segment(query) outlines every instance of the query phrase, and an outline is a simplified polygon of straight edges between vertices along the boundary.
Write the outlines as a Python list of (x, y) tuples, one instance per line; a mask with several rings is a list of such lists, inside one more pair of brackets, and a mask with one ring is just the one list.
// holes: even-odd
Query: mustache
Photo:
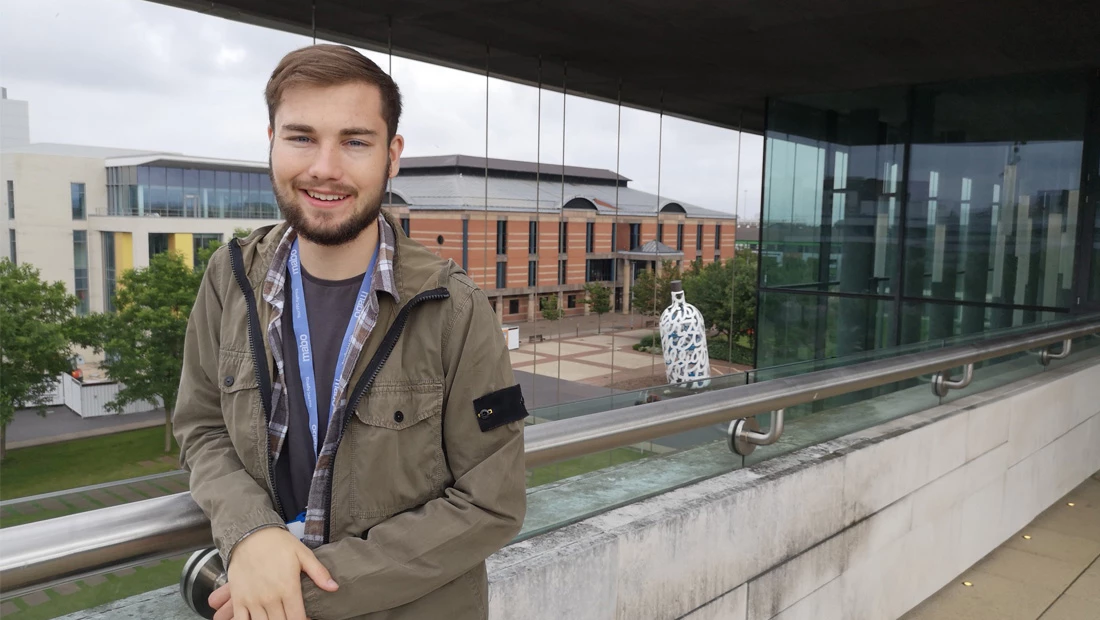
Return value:
[(332, 193), (340, 193), (354, 196), (358, 196), (358, 191), (354, 188), (346, 185), (338, 184), (325, 184), (309, 183), (294, 181), (290, 186), (295, 190), (318, 190), (323, 189), (327, 192)]

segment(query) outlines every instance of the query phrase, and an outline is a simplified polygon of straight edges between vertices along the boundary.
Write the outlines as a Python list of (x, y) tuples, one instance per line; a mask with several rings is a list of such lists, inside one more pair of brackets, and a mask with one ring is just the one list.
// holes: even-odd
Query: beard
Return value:
[[(333, 224), (335, 218), (332, 214), (322, 213), (320, 223), (311, 221), (300, 202), (299, 190), (312, 188), (292, 180), (291, 185), (292, 195), (285, 195), (273, 175), (269, 160), (269, 174), (277, 203), (285, 219), (301, 238), (312, 243), (323, 246), (339, 246), (355, 240), (361, 232), (373, 224), (379, 215), (385, 194), (386, 183), (381, 183), (378, 191), (372, 195), (361, 195), (343, 186), (335, 186), (338, 191), (348, 193), (353, 201), (352, 213), (342, 221)], [(388, 179), (390, 171), (390, 164), (388, 160), (383, 179)]]

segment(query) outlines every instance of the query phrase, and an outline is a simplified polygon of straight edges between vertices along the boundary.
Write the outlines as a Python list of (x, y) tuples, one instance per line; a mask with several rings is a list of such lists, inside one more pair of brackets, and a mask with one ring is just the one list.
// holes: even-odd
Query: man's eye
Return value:
[(351, 140), (347, 142), (348, 146), (359, 148), (357, 147), (364, 147), (368, 145), (364, 142), (359, 140)]
[(306, 136), (292, 136), (287, 139), (292, 142), (304, 143), (308, 143), (311, 139)]

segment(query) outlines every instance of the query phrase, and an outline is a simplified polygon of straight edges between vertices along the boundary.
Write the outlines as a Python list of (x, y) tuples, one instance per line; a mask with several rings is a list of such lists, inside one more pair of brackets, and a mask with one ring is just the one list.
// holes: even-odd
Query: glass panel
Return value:
[(167, 175), (167, 170), (162, 167), (149, 167), (149, 179), (148, 186), (145, 193), (146, 199), (146, 211), (163, 216), (168, 215), (167, 210), (167, 191), (166, 187)]
[[(518, 540), (527, 538), (629, 503), (734, 470), (742, 466), (743, 458), (727, 449), (725, 437), (727, 425), (721, 424), (539, 467), (528, 469), (528, 512)], [(618, 393), (603, 397), (532, 410), (529, 424), (536, 424), (573, 418), (599, 412), (716, 389), (744, 385), (747, 375), (737, 374), (712, 379), (707, 386), (693, 389), (687, 385), (669, 386)]]
[(88, 282), (88, 257), (87, 232), (82, 230), (73, 231), (74, 273), (74, 293), (78, 300), (77, 313), (84, 316), (89, 313)]
[(104, 258), (104, 271), (103, 275), (104, 279), (105, 312), (114, 312), (114, 303), (116, 288), (116, 263), (114, 237), (114, 232), (102, 232), (102, 242)]
[(211, 217), (222, 218), (228, 217), (229, 209), (230, 173), (227, 171), (215, 171), (215, 191), (214, 201), (211, 207)]
[[(1079, 211), (1082, 207), (1081, 178), (1086, 86), (1083, 76), (1046, 75), (919, 87), (915, 90), (914, 129), (909, 182), (910, 198), (907, 221), (907, 264), (906, 295), (1033, 307), (1070, 308)], [(994, 314), (993, 327), (1018, 324), (1017, 310)], [(983, 329), (979, 311), (964, 314), (965, 334)], [(1035, 310), (1026, 310), (1024, 321), (1033, 322)]]
[(199, 170), (191, 169), (186, 169), (183, 173), (183, 202), (184, 210), (183, 215), (186, 217), (198, 217), (200, 200), (199, 191)]
[(216, 204), (216, 197), (215, 174), (214, 170), (201, 170), (199, 173), (199, 195), (198, 200), (199, 210), (197, 216), (206, 218), (217, 216), (211, 212)]
[(266, 174), (260, 174), (260, 184), (261, 200), (263, 204), (263, 217), (269, 219), (277, 219), (279, 216), (279, 212), (272, 188), (270, 176)]
[(898, 88), (834, 95), (796, 98), (772, 102), (769, 109), (766, 149), (762, 240), (774, 260), (763, 263), (762, 286), (887, 295), (895, 291), (898, 254), (898, 222), (906, 124), (906, 90)]
[[(1071, 356), (1061, 360), (1051, 360), (1050, 364), (1045, 366), (1040, 363), (1040, 350), (1028, 351), (975, 364), (974, 377), (972, 383), (966, 388), (952, 390), (939, 402), (946, 403), (1019, 381), (1035, 375), (1086, 359), (1091, 359), (1100, 354), (1100, 339), (1095, 335), (1074, 339), (1071, 348)], [(1081, 316), (1059, 315), (1044, 313), (1048, 316), (1038, 324), (1022, 328), (1012, 328), (995, 331), (977, 338), (957, 339), (951, 344), (960, 344), (969, 340), (977, 340), (988, 338), (992, 333), (1001, 334), (1021, 333), (1041, 327), (1053, 327), (1059, 323), (1081, 320)], [(1062, 352), (1062, 344), (1056, 344), (1047, 348), (1053, 353)], [(960, 368), (952, 370), (952, 378), (961, 377), (964, 369)]]
[(243, 173), (239, 172), (229, 172), (229, 217), (234, 218), (239, 218), (244, 217), (243, 200)]
[(1067, 313), (1047, 312), (1030, 312), (1025, 310), (978, 305), (964, 305), (940, 302), (914, 300), (902, 303), (902, 343), (907, 344), (930, 339), (938, 339), (979, 334), (988, 330), (1030, 326), (1067, 316)]
[(149, 259), (159, 254), (169, 251), (169, 235), (166, 233), (149, 233), (148, 249), (149, 251)]
[(757, 342), (759, 367), (769, 367), (807, 360), (846, 356), (889, 346), (892, 340), (893, 320), (893, 305), (890, 300), (867, 298), (854, 298), (823, 295), (787, 293), (775, 291), (761, 291), (759, 333)]
[(175, 217), (179, 217), (183, 215), (183, 170), (178, 168), (168, 168), (166, 171), (167, 185), (167, 215)]
[(1100, 208), (1098, 208), (1093, 222), (1093, 227), (1091, 255), (1091, 265), (1088, 299), (1093, 302), (1100, 302)]
[(71, 183), (71, 196), (72, 218), (75, 220), (86, 220), (85, 183)]

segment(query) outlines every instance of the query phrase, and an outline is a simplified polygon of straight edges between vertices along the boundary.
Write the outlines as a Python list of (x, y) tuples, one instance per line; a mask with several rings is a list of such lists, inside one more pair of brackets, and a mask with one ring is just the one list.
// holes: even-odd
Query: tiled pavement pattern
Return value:
[(1100, 472), (1045, 511), (1030, 524), (946, 586), (904, 616), (901, 620), (1100, 620)]
[[(543, 376), (607, 387), (617, 382), (656, 375), (663, 379), (665, 372), (663, 360), (660, 356), (634, 351), (633, 346), (646, 336), (653, 333), (651, 328), (598, 335), (591, 335), (534, 343), (524, 343), (516, 350), (510, 351), (513, 368)], [(724, 374), (737, 371), (730, 364), (712, 361), (711, 375)]]

